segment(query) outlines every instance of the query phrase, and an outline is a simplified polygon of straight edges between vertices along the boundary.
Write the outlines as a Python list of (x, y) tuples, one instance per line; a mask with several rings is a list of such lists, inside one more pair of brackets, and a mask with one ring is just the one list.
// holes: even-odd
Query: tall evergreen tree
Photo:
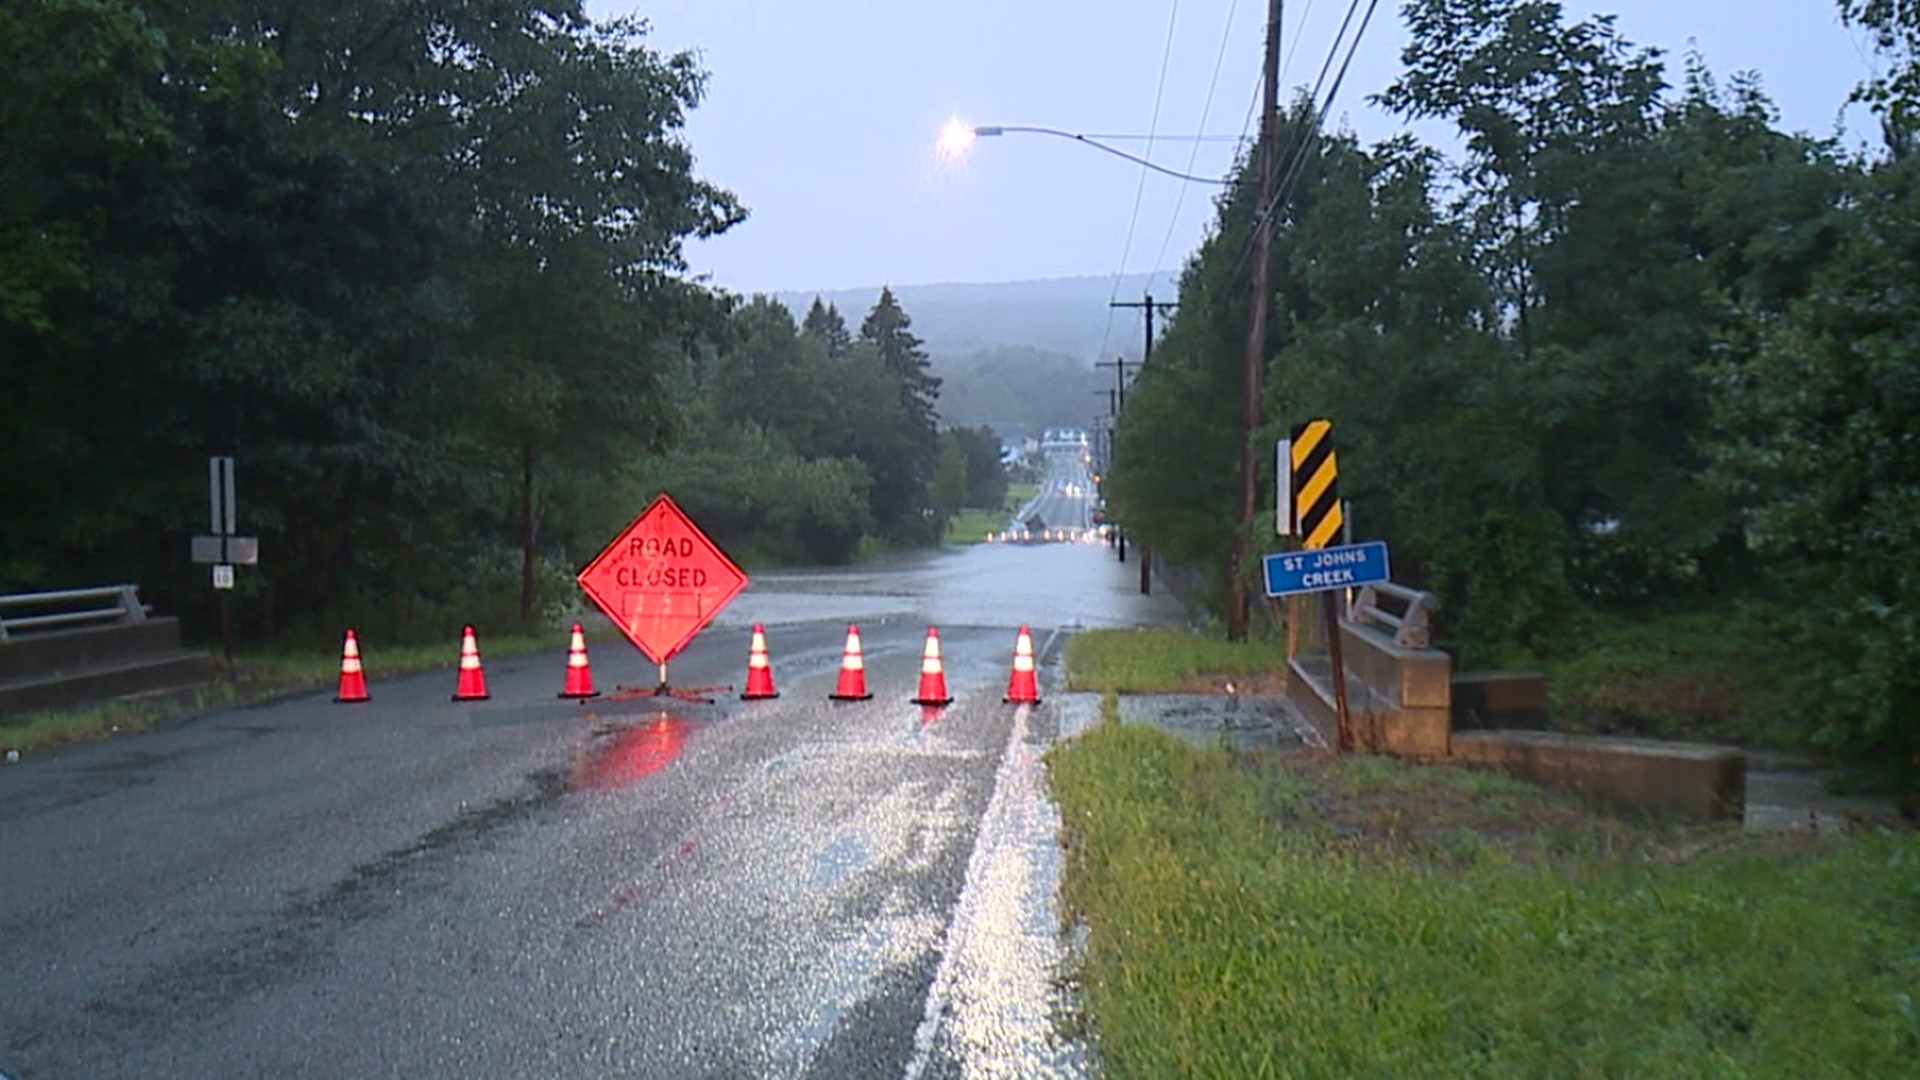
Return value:
[(931, 500), (931, 487), (940, 452), (936, 405), (940, 380), (931, 373), (928, 358), (920, 339), (911, 332), (911, 319), (888, 288), (884, 289), (860, 327), (859, 344), (871, 353), (897, 395), (901, 428), (893, 442), (898, 448), (897, 458), (868, 463), (877, 472), (875, 516), (899, 539), (916, 542), (937, 538), (939, 525)]
[(913, 423), (931, 432), (936, 430), (937, 401), (941, 379), (931, 374), (929, 359), (921, 340), (911, 332), (911, 319), (888, 288), (884, 286), (881, 295), (862, 323), (859, 338), (877, 347), (882, 363), (901, 383), (902, 400)]
[(801, 328), (801, 333), (819, 340), (825, 345), (829, 357), (836, 358), (844, 356), (851, 341), (851, 335), (836, 305), (822, 303), (820, 297), (816, 295)]

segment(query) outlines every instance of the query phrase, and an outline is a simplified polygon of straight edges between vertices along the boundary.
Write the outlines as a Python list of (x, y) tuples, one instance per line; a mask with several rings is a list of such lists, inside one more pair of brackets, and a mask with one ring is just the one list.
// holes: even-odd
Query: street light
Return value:
[(1042, 134), (1068, 139), (1100, 150), (1168, 176), (1186, 181), (1226, 186), (1233, 182), (1225, 178), (1194, 175), (1175, 170), (1109, 145), (1085, 135), (1048, 127), (1025, 125), (967, 125), (956, 119), (944, 126), (939, 144), (943, 155), (952, 159), (963, 156), (978, 138), (996, 137), (1012, 133)]

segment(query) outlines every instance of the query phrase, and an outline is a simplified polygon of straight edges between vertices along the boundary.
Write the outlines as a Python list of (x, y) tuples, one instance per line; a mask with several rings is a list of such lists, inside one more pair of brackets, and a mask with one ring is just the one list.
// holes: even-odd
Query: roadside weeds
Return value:
[(1632, 821), (1496, 773), (1375, 758), (1191, 746), (1146, 725), (1120, 724), (1110, 697), (1105, 723), (1049, 752), (1049, 773), (1063, 821), (1067, 915), (1087, 932), (1076, 983), (1108, 1077), (1238, 1075), (1905, 1075), (1919, 1049), (1920, 835), (1879, 831), (1846, 836), (1752, 836), (1731, 827), (1682, 828)]

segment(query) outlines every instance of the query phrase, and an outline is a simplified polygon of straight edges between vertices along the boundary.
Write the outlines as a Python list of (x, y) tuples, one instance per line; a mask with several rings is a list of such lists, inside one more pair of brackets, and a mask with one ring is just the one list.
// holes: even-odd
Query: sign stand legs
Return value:
[(685, 687), (672, 687), (668, 679), (668, 667), (666, 661), (659, 661), (658, 665), (659, 679), (657, 686), (650, 688), (618, 686), (609, 701), (621, 701), (648, 698), (668, 697), (696, 703), (711, 704), (716, 700), (709, 694), (720, 692), (732, 692), (733, 686)]

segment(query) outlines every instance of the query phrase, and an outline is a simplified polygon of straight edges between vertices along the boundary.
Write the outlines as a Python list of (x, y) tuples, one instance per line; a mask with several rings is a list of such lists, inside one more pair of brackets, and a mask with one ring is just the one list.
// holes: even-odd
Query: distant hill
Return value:
[[(1138, 300), (1152, 279), (1158, 300), (1172, 300), (1177, 293), (1178, 272), (1163, 272), (1158, 275), (1128, 274), (1116, 281), (1111, 276), (1044, 279), (998, 283), (910, 285), (895, 286), (893, 290), (936, 363), (1001, 347), (1023, 347), (1071, 357), (1089, 365), (1101, 357), (1103, 338), (1106, 334), (1106, 353), (1139, 355), (1143, 332), (1142, 314), (1136, 309), (1108, 310), (1109, 299)], [(879, 295), (881, 285), (866, 288), (778, 293), (773, 294), (801, 321), (816, 295), (837, 307), (854, 332)]]
[(1116, 384), (1113, 369), (1094, 369), (1090, 364), (1064, 354), (1020, 346), (1001, 346), (945, 359), (933, 365), (943, 380), (937, 407), (944, 426), (990, 426), (1007, 441), (1036, 435), (1048, 427), (1096, 427), (1112, 405), (1105, 389)]

